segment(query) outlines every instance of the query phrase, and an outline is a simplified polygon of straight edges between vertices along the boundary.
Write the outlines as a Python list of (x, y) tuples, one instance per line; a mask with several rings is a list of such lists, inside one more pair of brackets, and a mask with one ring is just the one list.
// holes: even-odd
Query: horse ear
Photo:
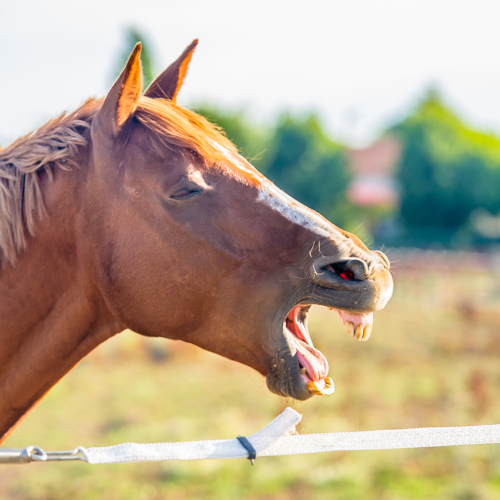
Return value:
[(112, 137), (116, 137), (124, 125), (134, 112), (142, 90), (142, 71), (140, 58), (141, 48), (141, 44), (139, 41), (135, 46), (123, 71), (113, 85), (105, 99), (103, 104), (97, 116), (97, 124), (104, 129), (106, 134)]
[(196, 38), (185, 50), (179, 58), (172, 64), (151, 83), (145, 92), (144, 95), (151, 98), (162, 98), (171, 100), (175, 102), (178, 93), (182, 84), (187, 71), (188, 66), (195, 48), (198, 43)]

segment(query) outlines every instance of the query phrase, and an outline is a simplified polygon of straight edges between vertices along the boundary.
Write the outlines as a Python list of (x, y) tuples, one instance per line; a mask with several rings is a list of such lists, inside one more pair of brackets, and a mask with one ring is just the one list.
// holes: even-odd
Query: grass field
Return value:
[[(3, 447), (23, 447), (33, 443), (48, 450), (69, 449), (77, 445), (100, 446), (130, 441), (143, 442), (228, 438), (254, 433), (289, 405), (303, 413), (303, 421), (298, 429), (300, 433), (500, 423), (500, 276), (468, 268), (439, 273), (420, 270), (395, 272), (396, 294), (387, 309), (375, 315), (375, 328), (369, 343), (356, 342), (344, 332), (337, 314), (318, 308), (312, 314), (309, 327), (316, 344), (328, 357), (337, 390), (332, 396), (301, 403), (281, 399), (267, 392), (264, 380), (252, 370), (185, 344), (156, 340), (146, 340), (128, 331), (100, 347), (58, 384), (7, 440)], [(254, 468), (245, 460), (205, 461), (91, 466), (83, 463), (39, 464), (0, 467), (0, 499), (62, 500), (71, 499), (99, 500), (182, 499), (321, 499), (338, 500), (455, 499), (500, 499), (500, 445), (414, 450), (334, 453), (258, 459)]]

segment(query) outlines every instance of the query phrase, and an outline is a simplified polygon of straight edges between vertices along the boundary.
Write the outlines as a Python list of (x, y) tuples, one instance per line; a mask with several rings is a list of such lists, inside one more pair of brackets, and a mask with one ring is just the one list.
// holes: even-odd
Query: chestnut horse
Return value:
[(103, 100), (90, 100), (74, 113), (59, 117), (0, 152), (0, 435), (4, 439), (17, 422), (48, 390), (97, 345), (127, 328), (144, 335), (185, 341), (249, 366), (266, 376), (269, 389), (277, 394), (303, 400), (315, 395), (332, 392), (327, 359), (313, 345), (307, 327), (307, 313), (313, 303), (337, 309), (349, 333), (361, 340), (367, 339), (372, 329), (372, 312), (384, 307), (393, 293), (388, 259), (380, 252), (372, 252), (353, 235), (342, 230), (282, 192), (240, 156), (220, 130), (200, 116), (177, 105), (176, 100), (197, 40), (141, 94), (140, 45), (136, 46), (123, 72)]

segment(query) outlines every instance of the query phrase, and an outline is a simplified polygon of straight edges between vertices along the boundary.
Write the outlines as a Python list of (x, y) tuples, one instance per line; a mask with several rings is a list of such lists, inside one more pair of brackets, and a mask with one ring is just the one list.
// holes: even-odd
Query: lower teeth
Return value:
[(312, 380), (307, 383), (307, 387), (310, 393), (317, 395), (329, 395), (336, 391), (335, 390), (333, 380), (329, 377), (325, 377), (327, 378), (316, 381), (312, 381)]

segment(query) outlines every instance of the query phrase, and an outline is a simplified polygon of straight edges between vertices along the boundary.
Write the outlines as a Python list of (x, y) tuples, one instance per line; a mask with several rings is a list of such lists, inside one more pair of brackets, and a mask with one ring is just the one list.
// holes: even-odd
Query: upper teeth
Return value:
[(372, 330), (372, 324), (365, 325), (364, 332), (362, 340), (366, 341), (370, 337)]
[(364, 325), (360, 323), (355, 329), (354, 324), (348, 321), (345, 321), (344, 326), (345, 329), (348, 334), (354, 337), (358, 340), (366, 341), (370, 337), (372, 330), (372, 324), (368, 324)]
[(354, 336), (354, 326), (352, 322), (346, 321), (344, 324), (345, 329), (348, 334), (352, 336)]

